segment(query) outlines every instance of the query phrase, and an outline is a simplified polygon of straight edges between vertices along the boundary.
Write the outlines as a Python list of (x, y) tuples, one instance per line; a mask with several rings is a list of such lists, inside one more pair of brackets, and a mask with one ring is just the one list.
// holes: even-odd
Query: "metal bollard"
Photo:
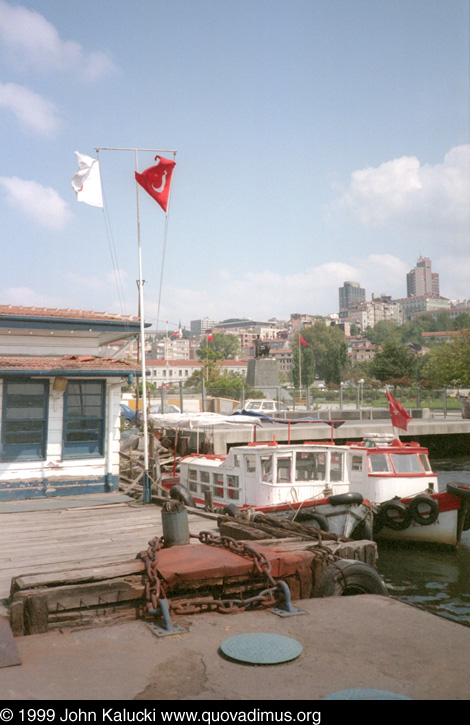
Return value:
[(187, 511), (183, 503), (179, 501), (173, 500), (164, 503), (162, 507), (162, 519), (164, 546), (166, 548), (173, 546), (189, 544), (190, 539), (188, 519)]

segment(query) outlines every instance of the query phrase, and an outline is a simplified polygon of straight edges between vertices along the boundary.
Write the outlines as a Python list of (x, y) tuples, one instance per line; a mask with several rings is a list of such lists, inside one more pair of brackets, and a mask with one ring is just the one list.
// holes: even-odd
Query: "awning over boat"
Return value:
[(262, 421), (254, 416), (244, 415), (234, 417), (216, 413), (202, 412), (200, 413), (187, 413), (149, 414), (148, 419), (153, 425), (159, 428), (194, 428), (211, 426), (230, 425), (241, 425), (239, 424), (262, 426)]
[(232, 413), (230, 417), (239, 416), (249, 416), (258, 418), (261, 420), (272, 423), (289, 424), (315, 423), (324, 424), (337, 428), (344, 424), (345, 420), (331, 420), (315, 419), (310, 417), (290, 419), (282, 418), (274, 418), (270, 417), (265, 414), (254, 411), (243, 410)]

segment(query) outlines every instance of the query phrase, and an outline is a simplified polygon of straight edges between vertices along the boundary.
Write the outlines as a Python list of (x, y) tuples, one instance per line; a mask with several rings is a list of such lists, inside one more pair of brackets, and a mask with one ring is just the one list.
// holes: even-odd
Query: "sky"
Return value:
[[(144, 282), (144, 319), (171, 331), (206, 316), (219, 320), (236, 317), (288, 319), (291, 313), (327, 315), (338, 311), (338, 289), (346, 281), (358, 281), (367, 294), (406, 297), (406, 276), (421, 255), (432, 259), (432, 270), (440, 275), (441, 295), (454, 300), (470, 299), (470, 184), (469, 1), (465, 0), (167, 0), (81, 0), (80, 4), (53, 0), (0, 0), (0, 241), (3, 254), (0, 269), (0, 303), (92, 310), (134, 315), (138, 314), (139, 238)], [(153, 166), (156, 153), (171, 158), (176, 158), (168, 215), (135, 181), (134, 172)], [(70, 182), (78, 169), (76, 151), (99, 159), (104, 198), (104, 209), (78, 202)]]

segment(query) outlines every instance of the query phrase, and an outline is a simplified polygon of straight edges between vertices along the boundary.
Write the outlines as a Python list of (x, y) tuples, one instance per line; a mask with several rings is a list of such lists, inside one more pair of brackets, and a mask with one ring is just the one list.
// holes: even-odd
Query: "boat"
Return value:
[(197, 506), (205, 505), (206, 494), (210, 494), (215, 509), (233, 514), (248, 509), (291, 519), (316, 528), (354, 538), (439, 544), (458, 547), (462, 531), (470, 529), (470, 487), (448, 484), (446, 491), (439, 492), (437, 475), (432, 471), (427, 449), (415, 442), (404, 442), (391, 434), (372, 433), (359, 442), (339, 444), (324, 441), (287, 444), (253, 442), (246, 445), (232, 447), (226, 455), (191, 454), (181, 459), (178, 484), (168, 483), (171, 496)]

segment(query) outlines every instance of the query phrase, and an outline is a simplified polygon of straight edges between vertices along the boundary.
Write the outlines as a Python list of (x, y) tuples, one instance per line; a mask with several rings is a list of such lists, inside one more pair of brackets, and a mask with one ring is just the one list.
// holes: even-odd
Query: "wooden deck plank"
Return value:
[[(54, 571), (59, 568), (71, 568), (88, 565), (125, 561), (135, 558), (139, 552), (146, 549), (150, 540), (163, 534), (160, 506), (132, 504), (124, 504), (31, 511), (18, 510), (0, 515), (0, 601), (5, 601), (9, 597), (12, 578), (20, 575)], [(189, 532), (196, 535), (204, 529), (217, 533), (216, 517), (209, 518), (188, 513)]]

